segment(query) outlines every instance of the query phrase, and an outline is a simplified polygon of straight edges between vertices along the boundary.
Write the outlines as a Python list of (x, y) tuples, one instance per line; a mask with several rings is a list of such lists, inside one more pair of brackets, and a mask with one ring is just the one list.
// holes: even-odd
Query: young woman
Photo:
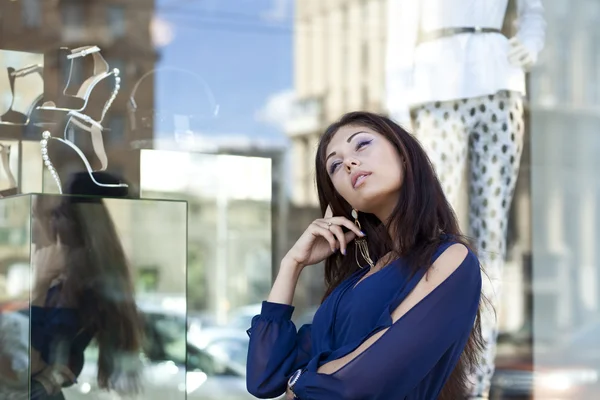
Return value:
[[(468, 385), (467, 375), (471, 368), (475, 368), (482, 343), (478, 317), (481, 299), (481, 271), (479, 261), (460, 234), (456, 218), (444, 195), (430, 162), (417, 140), (388, 118), (364, 112), (346, 114), (327, 129), (320, 142), (316, 158), (317, 186), (323, 217), (314, 221), (282, 260), (277, 278), (260, 315), (254, 317), (249, 333), (250, 339), (247, 370), (248, 391), (259, 398), (275, 397), (287, 391), (287, 397), (306, 400), (365, 399), (455, 400), (466, 398)], [(324, 261), (327, 292), (311, 324), (303, 326), (297, 331), (290, 319), (294, 309), (291, 305), (298, 278), (303, 268)]]
[[(135, 390), (142, 345), (143, 325), (135, 301), (133, 283), (128, 262), (118, 234), (108, 210), (101, 196), (121, 197), (119, 190), (103, 189), (92, 184), (88, 174), (79, 173), (74, 175), (66, 192), (72, 194), (84, 194), (88, 196), (38, 196), (34, 203), (33, 238), (39, 255), (35, 267), (38, 271), (31, 310), (32, 382), (38, 387), (43, 386), (47, 394), (60, 394), (60, 381), (54, 378), (62, 376), (62, 385), (73, 383), (67, 378), (79, 376), (84, 363), (83, 353), (93, 339), (97, 344), (99, 352), (97, 367), (97, 383), (101, 389), (123, 391)], [(103, 181), (114, 178), (105, 173), (95, 176)]]
[[(65, 193), (88, 195), (84, 197), (72, 196), (38, 195), (34, 199), (32, 222), (32, 237), (35, 247), (32, 260), (34, 270), (31, 307), (23, 312), (25, 329), (13, 328), (12, 340), (24, 338), (24, 350), (0, 356), (0, 399), (64, 400), (63, 388), (74, 384), (84, 365), (84, 351), (92, 341), (96, 342), (99, 352), (97, 364), (97, 383), (100, 388), (122, 392), (137, 392), (143, 325), (135, 303), (133, 283), (125, 253), (111, 217), (102, 199), (90, 195), (120, 197), (121, 193), (101, 189), (90, 181), (89, 174), (76, 174)], [(106, 174), (98, 174), (97, 178), (105, 182), (111, 177)], [(27, 357), (20, 364), (16, 363), (24, 351)], [(22, 371), (31, 372), (31, 376), (24, 376)], [(12, 318), (13, 325), (18, 321)], [(31, 324), (31, 337), (28, 329)], [(31, 396), (23, 395), (29, 391)]]

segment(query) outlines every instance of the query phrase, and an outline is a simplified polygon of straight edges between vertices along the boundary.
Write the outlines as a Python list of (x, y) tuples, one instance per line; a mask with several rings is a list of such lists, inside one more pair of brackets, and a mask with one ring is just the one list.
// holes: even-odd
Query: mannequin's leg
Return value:
[(494, 369), (494, 360), (496, 353), (497, 325), (497, 314), (499, 310), (502, 273), (506, 248), (506, 230), (509, 211), (517, 178), (523, 145), (524, 124), (523, 119), (523, 104), (521, 96), (517, 93), (504, 91), (492, 96), (479, 97), (476, 109), (481, 116), (480, 122), (469, 136), (469, 156), (470, 176), (469, 211), (471, 234), (475, 239), (479, 257), (485, 272), (483, 279), (483, 293), (491, 303), (482, 312), (482, 332), (487, 344), (484, 352), (480, 370), (471, 379), (474, 383), (473, 398), (487, 398)]
[(451, 205), (456, 205), (460, 188), (460, 184), (466, 163), (468, 138), (468, 126), (470, 117), (468, 113), (470, 100), (459, 100), (455, 101), (428, 103), (415, 108), (412, 113), (415, 132), (416, 137), (423, 146), (435, 169), (445, 194)]

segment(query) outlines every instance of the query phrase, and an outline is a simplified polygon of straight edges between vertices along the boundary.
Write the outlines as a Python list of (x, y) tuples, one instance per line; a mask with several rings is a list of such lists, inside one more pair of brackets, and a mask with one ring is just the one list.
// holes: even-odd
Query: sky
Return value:
[[(286, 140), (279, 123), (281, 119), (281, 100), (289, 99), (292, 90), (293, 70), (292, 56), (293, 46), (293, 0), (158, 0), (156, 18), (152, 25), (154, 39), (160, 58), (158, 68), (170, 67), (159, 74), (156, 83), (156, 109), (205, 117), (200, 124), (191, 123), (193, 131), (202, 130), (202, 135), (236, 136), (285, 143)], [(157, 136), (163, 135), (170, 130), (170, 124), (158, 122)], [(190, 71), (194, 74), (175, 72), (173, 68)], [(219, 110), (216, 118), (211, 118), (215, 110)]]

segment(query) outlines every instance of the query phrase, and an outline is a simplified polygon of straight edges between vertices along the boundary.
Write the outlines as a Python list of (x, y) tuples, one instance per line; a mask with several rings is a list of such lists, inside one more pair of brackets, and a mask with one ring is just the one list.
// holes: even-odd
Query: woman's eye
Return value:
[(356, 150), (358, 150), (367, 145), (371, 143), (373, 141), (371, 140), (364, 140), (357, 143)]
[(330, 166), (329, 170), (330, 174), (333, 174), (337, 168), (339, 164), (339, 162), (333, 162)]

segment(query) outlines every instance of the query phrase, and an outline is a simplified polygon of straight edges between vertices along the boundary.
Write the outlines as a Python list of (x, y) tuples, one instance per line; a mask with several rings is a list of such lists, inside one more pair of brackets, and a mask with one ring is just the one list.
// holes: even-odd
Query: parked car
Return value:
[(249, 343), (249, 338), (245, 330), (216, 327), (204, 329), (192, 335), (188, 335), (188, 342), (205, 352), (216, 358), (239, 366), (245, 370)]
[[(142, 380), (143, 393), (140, 398), (147, 400), (176, 400), (180, 399), (227, 400), (247, 400), (255, 398), (247, 392), (245, 380), (245, 355), (248, 339), (240, 335), (227, 337), (223, 335), (214, 337), (215, 341), (197, 337), (193, 340), (186, 338), (186, 318), (178, 313), (170, 313), (154, 311), (144, 313), (146, 324), (146, 342), (142, 359), (144, 366)], [(121, 398), (115, 393), (103, 391), (96, 386), (96, 366), (98, 349), (92, 345), (85, 352), (85, 365), (76, 385), (64, 390), (66, 400), (116, 400)]]
[(499, 356), (496, 361), (496, 370), (492, 384), (493, 392), (491, 396), (492, 400), (506, 399), (515, 400), (533, 399), (574, 400), (600, 399), (600, 321), (596, 321), (579, 330), (575, 334), (571, 335), (560, 344), (549, 348), (545, 351), (537, 350), (535, 356), (535, 362), (533, 355), (524, 353), (519, 355)]
[(259, 303), (240, 307), (232, 310), (228, 318), (228, 322), (226, 326), (232, 329), (237, 329), (244, 330), (248, 329), (251, 325), (252, 318), (257, 315), (260, 314), (262, 305), (263, 304)]

